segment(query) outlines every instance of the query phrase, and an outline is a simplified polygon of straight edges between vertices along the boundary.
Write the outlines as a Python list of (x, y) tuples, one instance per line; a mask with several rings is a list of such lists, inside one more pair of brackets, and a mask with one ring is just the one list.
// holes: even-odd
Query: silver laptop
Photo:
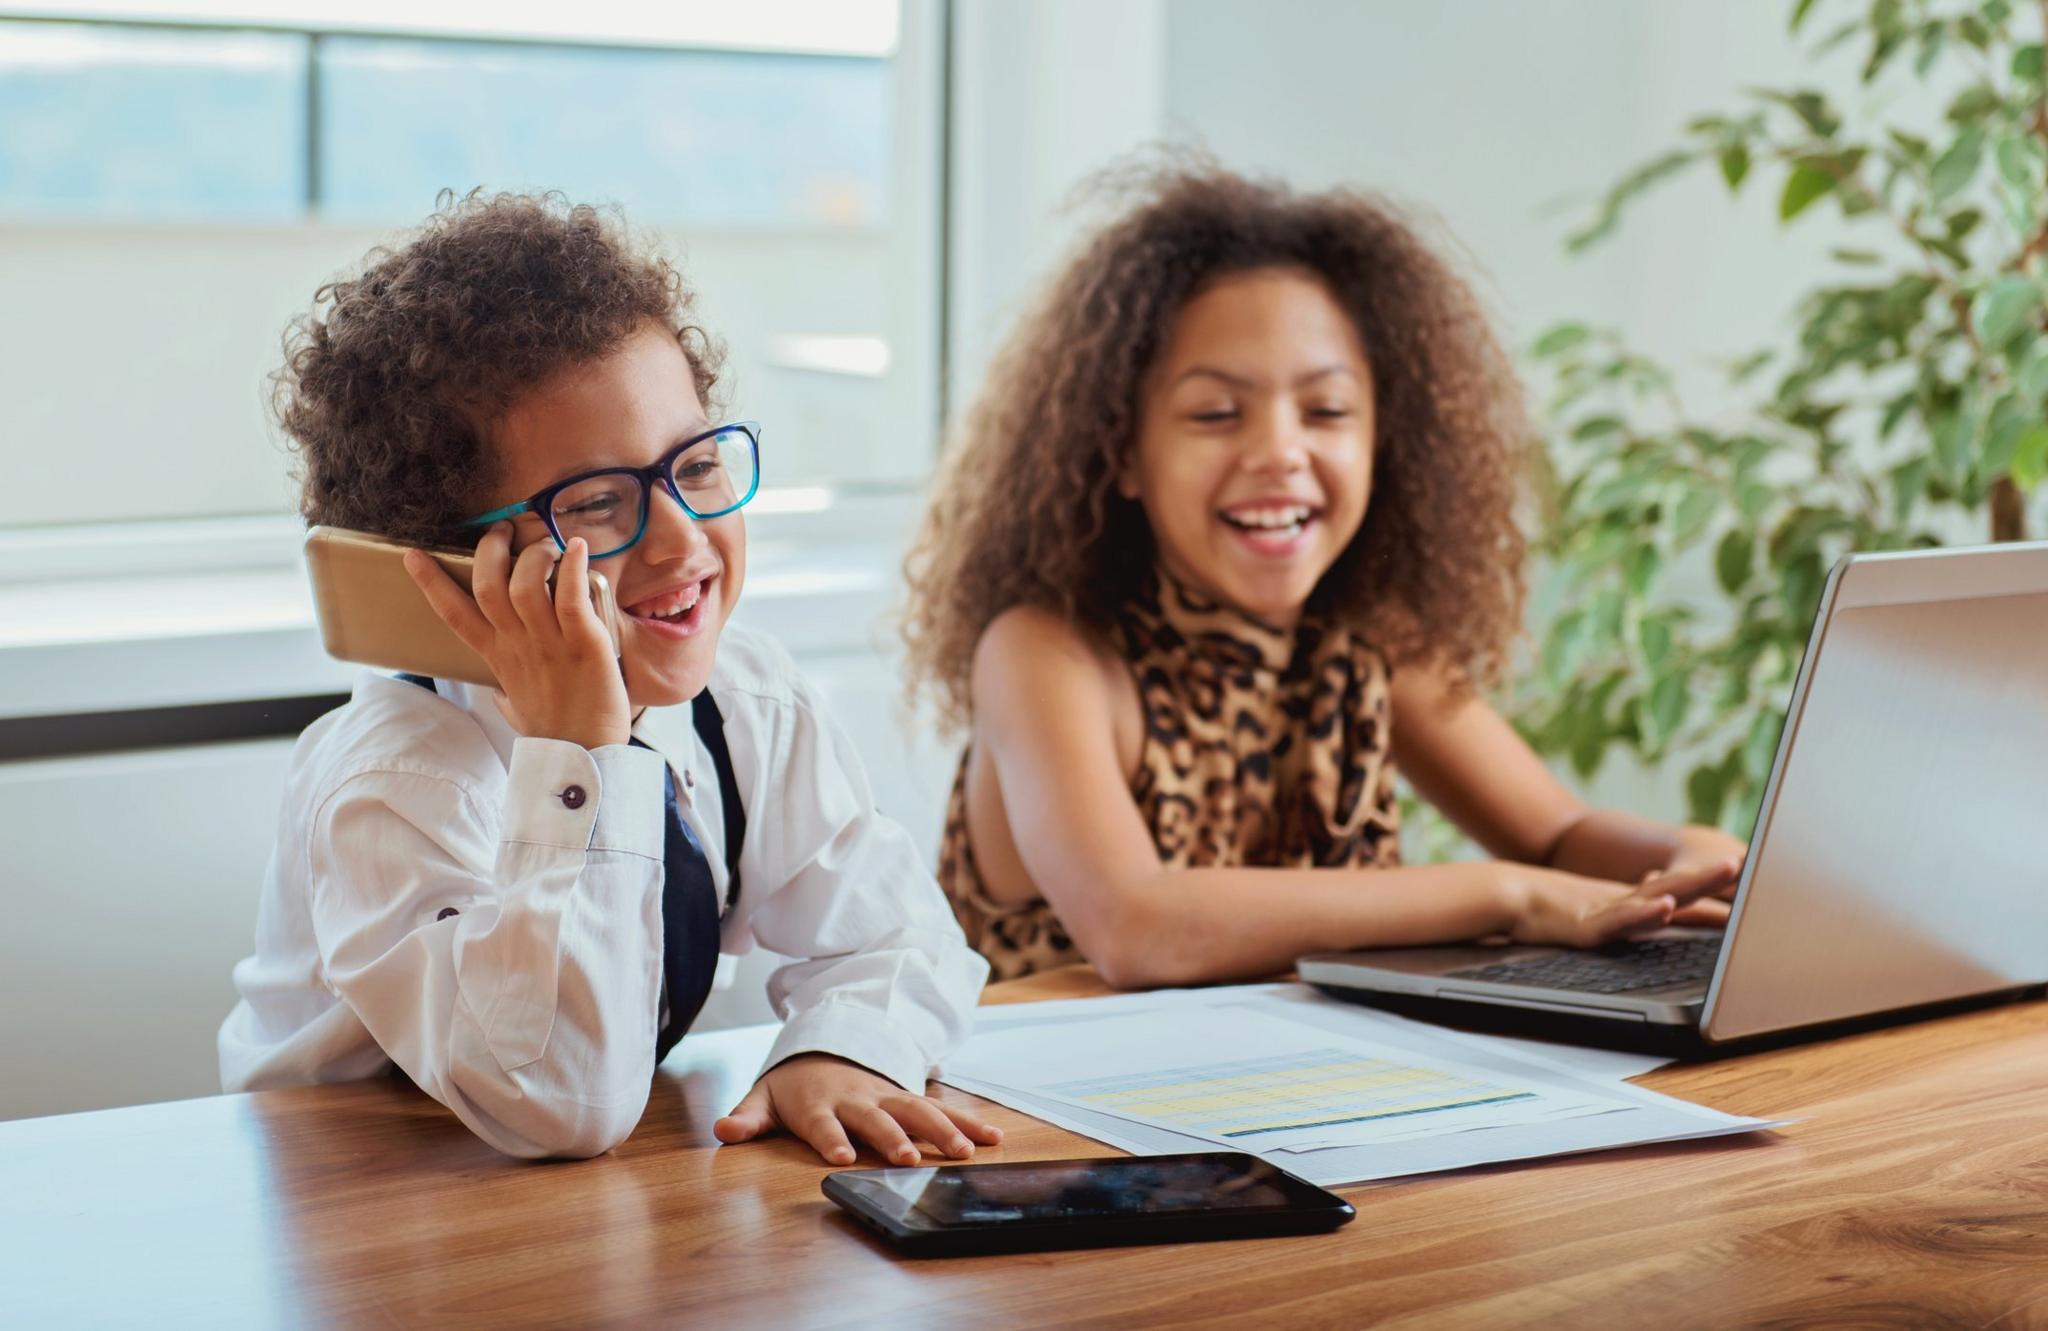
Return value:
[(1531, 947), (1446, 947), (1303, 956), (1299, 977), (1344, 996), (1377, 1001), (1423, 1000), (1432, 1013), (1455, 1016), (1469, 1004), (1523, 1010), (1523, 1030), (1553, 1014), (1560, 1034), (1664, 1028), (1715, 1045), (2030, 988), (2048, 981), (2048, 542), (1846, 557), (1830, 574), (1793, 692), (1726, 931), (1671, 930), (1593, 952)]

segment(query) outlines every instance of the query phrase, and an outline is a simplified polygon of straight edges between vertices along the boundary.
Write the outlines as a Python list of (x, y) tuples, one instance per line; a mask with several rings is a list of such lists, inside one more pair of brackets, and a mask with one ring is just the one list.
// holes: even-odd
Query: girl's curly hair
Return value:
[(475, 544), (476, 533), (459, 526), (495, 485), (496, 460), (483, 441), (484, 429), (524, 392), (565, 367), (605, 357), (647, 321), (674, 330), (707, 405), (723, 351), (691, 320), (693, 297), (670, 262), (637, 249), (615, 218), (552, 194), (471, 194), (442, 193), (435, 212), (404, 245), (372, 250), (360, 275), (329, 282), (315, 291), (315, 307), (286, 331), (284, 366), (273, 376), (273, 409), (300, 456), (301, 510), (308, 522), (371, 531), (412, 544)]
[(1209, 284), (1226, 275), (1275, 266), (1313, 272), (1357, 327), (1374, 384), (1377, 431), (1373, 486), (1364, 525), (1315, 590), (1316, 608), (1368, 631), (1391, 665), (1442, 662), (1465, 684), (1495, 682), (1521, 615), (1523, 539), (1514, 520), (1521, 460), (1531, 434), (1520, 386), (1471, 289), (1392, 204), (1347, 189), (1304, 195), (1200, 161), (1105, 176), (1096, 188), (1131, 201), (1127, 211), (1083, 246), (1006, 344), (944, 462), (920, 534), (905, 565), (912, 593), (904, 627), (913, 690), (934, 693), (947, 722), (966, 721), (972, 654), (986, 626), (1006, 608), (1027, 603), (1102, 633), (1152, 567), (1153, 541), (1140, 506), (1116, 493), (1113, 482), (1138, 438), (1141, 386), (1183, 305)]

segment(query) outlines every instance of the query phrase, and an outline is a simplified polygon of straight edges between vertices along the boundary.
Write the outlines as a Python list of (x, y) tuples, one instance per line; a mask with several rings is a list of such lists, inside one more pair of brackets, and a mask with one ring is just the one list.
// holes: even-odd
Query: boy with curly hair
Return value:
[[(408, 245), (374, 253), (361, 274), (324, 286), (291, 340), (279, 384), (280, 419), (303, 456), (305, 517), (410, 542), (475, 545), (473, 597), (417, 552), (407, 566), (443, 620), (491, 666), (498, 689), (365, 672), (348, 704), (311, 725), (294, 751), (251, 956), (234, 969), (241, 1000), (218, 1036), (224, 1087), (243, 1090), (367, 1077), (395, 1067), (496, 1148), (518, 1156), (594, 1156), (624, 1140), (642, 1116), (655, 1068), (698, 1014), (724, 954), (762, 945), (792, 959), (770, 979), (770, 999), (786, 1020), (760, 1081), (714, 1131), (728, 1143), (787, 1128), (833, 1163), (852, 1162), (857, 1138), (898, 1164), (917, 1160), (916, 1137), (957, 1158), (1000, 1137), (992, 1126), (921, 1094), (933, 1063), (966, 1032), (987, 967), (965, 944), (905, 831), (877, 813), (855, 754), (782, 648), (727, 622), (745, 577), (744, 505), (759, 475), (759, 428), (713, 417), (718, 356), (675, 269), (636, 251), (600, 213), (548, 196), (473, 196), (444, 205)], [(592, 565), (609, 576), (621, 614), (618, 657), (590, 602)]]

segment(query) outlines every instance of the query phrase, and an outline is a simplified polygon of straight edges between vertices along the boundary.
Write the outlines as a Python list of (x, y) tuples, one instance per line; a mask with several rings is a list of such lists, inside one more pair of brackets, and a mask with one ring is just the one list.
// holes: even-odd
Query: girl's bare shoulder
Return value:
[(976, 717), (1029, 715), (1055, 704), (1070, 714), (1109, 716), (1121, 737), (1126, 712), (1135, 719), (1139, 703), (1129, 667), (1107, 636), (1039, 606), (1016, 605), (998, 614), (983, 632), (977, 644), (972, 675), (972, 697)]

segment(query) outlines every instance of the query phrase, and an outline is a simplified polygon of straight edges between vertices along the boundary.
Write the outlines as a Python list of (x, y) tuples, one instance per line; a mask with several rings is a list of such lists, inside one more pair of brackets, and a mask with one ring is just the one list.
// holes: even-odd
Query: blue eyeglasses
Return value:
[(573, 538), (583, 538), (594, 559), (623, 553), (639, 541), (646, 531), (653, 483), (658, 481), (692, 519), (706, 520), (734, 512), (755, 497), (759, 480), (759, 423), (737, 421), (686, 439), (648, 468), (606, 468), (576, 475), (547, 487), (526, 500), (467, 520), (465, 527), (486, 526), (524, 512), (538, 513), (560, 550)]

